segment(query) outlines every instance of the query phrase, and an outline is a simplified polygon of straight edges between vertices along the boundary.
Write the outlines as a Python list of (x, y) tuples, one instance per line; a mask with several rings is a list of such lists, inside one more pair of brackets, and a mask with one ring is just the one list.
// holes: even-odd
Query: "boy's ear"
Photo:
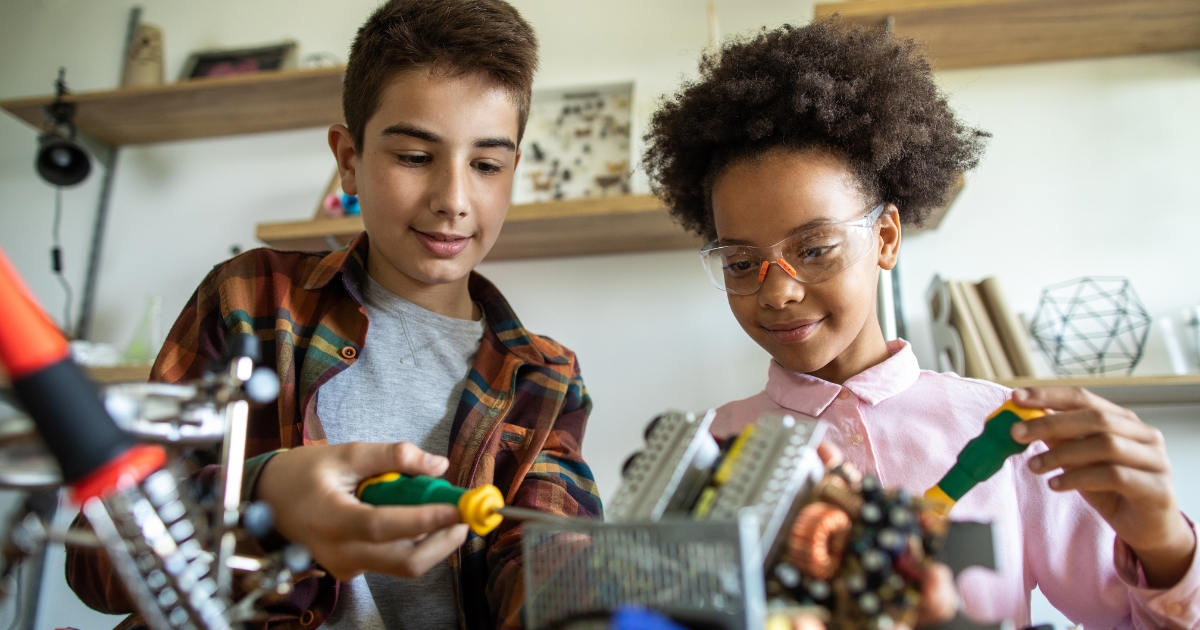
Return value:
[(878, 220), (880, 238), (879, 267), (886, 270), (892, 270), (897, 263), (902, 233), (898, 209), (893, 204), (889, 204)]
[(351, 132), (345, 125), (339, 123), (330, 127), (328, 133), (328, 142), (337, 162), (343, 192), (349, 195), (357, 195), (357, 189), (355, 175), (358, 155)]

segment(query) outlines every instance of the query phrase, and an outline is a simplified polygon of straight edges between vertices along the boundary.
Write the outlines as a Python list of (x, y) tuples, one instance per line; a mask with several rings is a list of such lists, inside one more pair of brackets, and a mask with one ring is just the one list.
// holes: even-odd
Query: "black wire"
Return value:
[(63, 320), (62, 326), (63, 330), (69, 330), (71, 326), (71, 316), (73, 304), (73, 292), (69, 283), (64, 276), (61, 259), (60, 229), (62, 210), (62, 187), (56, 187), (55, 213), (52, 232), (53, 246), (51, 251), (52, 257), (52, 270), (55, 274), (66, 295)]

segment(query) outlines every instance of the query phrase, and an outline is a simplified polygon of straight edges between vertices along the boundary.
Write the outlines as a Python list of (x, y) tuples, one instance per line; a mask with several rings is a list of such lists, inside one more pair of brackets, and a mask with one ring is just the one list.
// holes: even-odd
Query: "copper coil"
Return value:
[(853, 518), (858, 516), (864, 503), (863, 498), (854, 492), (844, 479), (835, 475), (827, 475), (823, 480), (818, 493), (822, 500), (835, 505), (843, 510)]
[(816, 502), (805, 506), (800, 512), (792, 526), (787, 547), (790, 562), (805, 575), (822, 580), (829, 580), (837, 574), (852, 526), (851, 519), (846, 512), (828, 503)]

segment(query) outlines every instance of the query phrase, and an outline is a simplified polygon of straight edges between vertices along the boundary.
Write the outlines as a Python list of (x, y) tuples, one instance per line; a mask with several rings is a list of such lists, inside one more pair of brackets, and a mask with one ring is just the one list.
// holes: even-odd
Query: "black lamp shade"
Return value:
[(90, 158), (80, 145), (73, 141), (53, 133), (49, 133), (39, 137), (39, 148), (35, 163), (38, 174), (48, 182), (57, 186), (73, 186), (87, 178), (91, 170)]

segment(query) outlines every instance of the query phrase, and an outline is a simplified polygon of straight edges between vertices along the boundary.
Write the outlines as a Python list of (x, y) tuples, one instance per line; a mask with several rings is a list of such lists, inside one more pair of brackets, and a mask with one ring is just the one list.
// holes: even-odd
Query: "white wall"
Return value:
[[(963, 118), (996, 134), (987, 155), (939, 231), (907, 240), (901, 261), (910, 334), (925, 365), (931, 363), (923, 292), (934, 272), (965, 278), (1000, 275), (1017, 310), (1032, 312), (1041, 286), (1087, 274), (1128, 275), (1154, 316), (1200, 302), (1199, 259), (1191, 245), (1200, 223), (1194, 186), (1200, 167), (1200, 52), (942, 72), (938, 78)], [(530, 328), (554, 337), (577, 351), (596, 405), (584, 449), (606, 497), (615, 490), (620, 462), (639, 445), (643, 422), (664, 408), (701, 409), (756, 392), (765, 378), (766, 355), (741, 333), (717, 291), (707, 286), (693, 252), (663, 253), (485, 264), (482, 270), (502, 288)], [(226, 257), (231, 245), (254, 246), (254, 223), (307, 217), (334, 167), (320, 129), (165, 144), (122, 150), (96, 311), (95, 339), (125, 345), (133, 333), (148, 294), (162, 295), (168, 324), (208, 269)], [(636, 80), (638, 117), (644, 122), (658, 96), (695, 74), (695, 59), (708, 40), (704, 0), (610, 1), (517, 0), (515, 4), (537, 29), (543, 44), (539, 87)], [(128, 3), (111, 0), (12, 0), (0, 4), (0, 99), (47, 93), (61, 64), (75, 90), (111, 88), (117, 81)], [(188, 52), (206, 47), (246, 45), (295, 38), (302, 55), (326, 50), (344, 59), (352, 34), (376, 2), (256, 1), (215, 0), (198, 4), (143, 0), (144, 19), (164, 27), (168, 78), (176, 76)], [(36, 133), (10, 116), (0, 115), (0, 244), (53, 315), (62, 312), (62, 294), (48, 268), (53, 193), (32, 171)], [(63, 233), (69, 279), (80, 290), (99, 178), (95, 177), (66, 194)], [(1168, 432), (1177, 479), (1200, 475), (1200, 408), (1173, 408), (1144, 414)], [(717, 3), (725, 33), (809, 18), (810, 1), (749, 0)], [(101, 627), (110, 620), (86, 616), (56, 576), (51, 576), (39, 626)], [(1179, 488), (1184, 509), (1200, 514), (1200, 490)], [(1165, 370), (1161, 352), (1151, 349), (1143, 371)]]

